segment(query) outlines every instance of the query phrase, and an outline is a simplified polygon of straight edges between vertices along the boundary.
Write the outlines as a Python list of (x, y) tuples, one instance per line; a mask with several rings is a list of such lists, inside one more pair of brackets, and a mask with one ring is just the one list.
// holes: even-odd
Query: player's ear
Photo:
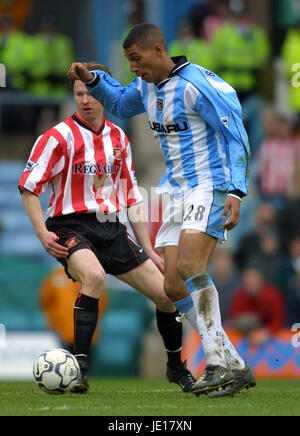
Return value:
[(160, 43), (156, 43), (153, 45), (153, 49), (154, 53), (160, 56), (163, 54), (163, 45)]

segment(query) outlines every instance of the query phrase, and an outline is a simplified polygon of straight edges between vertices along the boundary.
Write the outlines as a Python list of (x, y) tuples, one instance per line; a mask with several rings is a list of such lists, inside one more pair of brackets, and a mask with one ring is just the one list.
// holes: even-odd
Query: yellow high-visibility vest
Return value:
[[(300, 110), (300, 79), (299, 74), (300, 68), (297, 68), (298, 63), (300, 67), (300, 30), (296, 29), (290, 29), (288, 31), (282, 47), (282, 59), (283, 59), (287, 76), (289, 79), (289, 101), (291, 108), (299, 112)], [(293, 72), (293, 66), (295, 67)]]

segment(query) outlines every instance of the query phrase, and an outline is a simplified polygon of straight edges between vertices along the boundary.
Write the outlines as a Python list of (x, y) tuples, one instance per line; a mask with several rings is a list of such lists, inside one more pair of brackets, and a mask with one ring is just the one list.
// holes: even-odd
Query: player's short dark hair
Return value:
[(123, 49), (125, 50), (136, 44), (141, 47), (146, 48), (150, 48), (156, 43), (161, 43), (166, 50), (166, 43), (164, 34), (162, 30), (157, 26), (150, 23), (142, 23), (133, 27), (125, 39), (123, 43)]
[[(98, 63), (94, 61), (89, 61), (91, 62), (83, 62), (83, 63), (89, 71), (100, 70), (104, 71), (110, 75), (111, 77), (112, 75), (112, 74), (108, 68), (105, 65), (101, 64)], [(72, 89), (74, 88), (74, 84), (76, 79), (70, 79), (70, 84)]]

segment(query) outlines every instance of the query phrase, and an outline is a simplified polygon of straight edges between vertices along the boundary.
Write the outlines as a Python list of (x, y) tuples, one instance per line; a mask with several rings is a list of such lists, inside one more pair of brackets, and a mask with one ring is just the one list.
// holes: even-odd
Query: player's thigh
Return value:
[(74, 252), (70, 257), (67, 262), (68, 266), (68, 272), (74, 279), (78, 281), (82, 284), (91, 287), (95, 287), (95, 288), (103, 286), (105, 279), (105, 272), (102, 266), (93, 251), (89, 249), (82, 249)]
[(167, 246), (164, 250), (164, 275), (165, 279), (164, 284), (164, 288), (165, 292), (169, 298), (173, 301), (177, 301), (188, 297), (189, 293), (181, 276), (178, 270), (178, 246)]
[(145, 296), (153, 301), (160, 310), (168, 312), (174, 312), (174, 307), (169, 298), (165, 294), (163, 285), (164, 279), (162, 274), (155, 265), (152, 260), (149, 259), (140, 265), (126, 273), (115, 276), (141, 293)]
[(183, 196), (176, 197), (172, 197), (170, 198), (163, 215), (162, 224), (156, 236), (155, 245), (155, 249), (160, 252), (165, 252), (165, 248), (172, 246), (177, 246), (180, 235), (183, 215)]
[(178, 250), (178, 270), (182, 278), (185, 280), (190, 277), (207, 271), (207, 266), (216, 246), (218, 239), (208, 234), (195, 230), (183, 230), (180, 236)]
[(220, 240), (226, 240), (227, 233), (223, 228), (223, 224), (225, 221), (223, 218), (223, 213), (228, 191), (228, 184), (226, 183), (220, 185), (205, 188), (201, 186), (186, 190), (184, 194), (183, 211), (183, 219), (181, 227), (181, 231), (186, 230), (193, 230), (204, 233)]

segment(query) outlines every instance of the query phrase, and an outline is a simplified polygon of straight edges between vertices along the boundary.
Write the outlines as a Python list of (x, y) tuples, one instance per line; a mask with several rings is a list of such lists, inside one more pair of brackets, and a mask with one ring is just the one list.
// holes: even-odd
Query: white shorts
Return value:
[(190, 189), (186, 189), (182, 195), (171, 196), (168, 204), (163, 214), (162, 224), (156, 236), (155, 247), (157, 251), (163, 252), (166, 246), (178, 246), (180, 235), (182, 230), (196, 230), (210, 235), (222, 241), (227, 240), (227, 231), (222, 228), (224, 221), (222, 218), (224, 207), (228, 191), (228, 182), (224, 184), (209, 188), (197, 187)]

